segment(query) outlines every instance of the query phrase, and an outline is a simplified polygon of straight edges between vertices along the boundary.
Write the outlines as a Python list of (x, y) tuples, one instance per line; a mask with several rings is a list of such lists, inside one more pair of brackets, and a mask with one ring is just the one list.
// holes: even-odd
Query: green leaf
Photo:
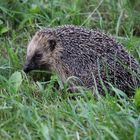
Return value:
[(38, 5), (34, 4), (32, 4), (30, 11), (32, 13), (36, 13), (36, 14), (40, 12), (40, 9)]
[(9, 83), (10, 91), (12, 90), (14, 93), (18, 93), (17, 92), (19, 89), (22, 82), (22, 77), (20, 72), (16, 71), (17, 72), (13, 73), (9, 79)]
[(1, 21), (0, 19), (0, 25), (4, 24), (3, 23), (2, 19)]
[(9, 28), (5, 27), (4, 27), (0, 30), (0, 34), (1, 34), (5, 33), (9, 31)]
[(137, 107), (140, 107), (140, 89), (139, 87), (136, 91), (134, 98), (134, 102)]

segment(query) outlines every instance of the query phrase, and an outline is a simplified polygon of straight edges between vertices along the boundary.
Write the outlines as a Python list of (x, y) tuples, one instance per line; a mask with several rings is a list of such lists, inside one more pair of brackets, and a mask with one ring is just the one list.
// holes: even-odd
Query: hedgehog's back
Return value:
[(122, 45), (117, 42), (114, 38), (98, 30), (87, 29), (81, 27), (73, 26), (67, 25), (69, 26), (61, 26), (56, 28), (50, 29), (53, 31), (61, 45), (64, 49), (62, 55), (61, 60), (65, 65), (67, 67), (68, 71), (67, 77), (70, 76), (75, 76), (81, 79), (84, 84), (88, 87), (92, 87), (93, 85), (97, 84), (98, 87), (101, 92), (103, 88), (102, 82), (106, 87), (110, 88), (108, 83), (109, 83), (126, 92), (131, 92), (130, 88), (131, 89), (133, 90), (136, 85), (137, 85), (139, 81), (137, 77), (139, 69), (139, 65), (137, 61), (126, 51)]

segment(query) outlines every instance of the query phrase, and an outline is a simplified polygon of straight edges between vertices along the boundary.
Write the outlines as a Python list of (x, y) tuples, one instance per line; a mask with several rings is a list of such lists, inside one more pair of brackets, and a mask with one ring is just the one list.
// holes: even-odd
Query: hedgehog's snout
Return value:
[(31, 70), (29, 68), (26, 64), (23, 69), (24, 72), (27, 73)]
[(30, 72), (30, 71), (35, 69), (35, 64), (33, 63), (26, 63), (24, 66), (23, 71), (26, 73)]

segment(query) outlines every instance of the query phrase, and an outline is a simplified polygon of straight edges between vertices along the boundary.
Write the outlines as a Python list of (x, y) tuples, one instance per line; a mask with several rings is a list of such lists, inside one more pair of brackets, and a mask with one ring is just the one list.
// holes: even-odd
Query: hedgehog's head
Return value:
[(28, 46), (27, 50), (26, 63), (24, 67), (24, 72), (28, 72), (32, 70), (39, 69), (45, 69), (50, 70), (56, 62), (59, 57), (62, 50), (63, 49), (59, 47), (59, 43), (58, 43), (56, 38), (53, 34), (49, 34), (46, 32), (42, 32), (40, 31), (35, 34), (35, 35), (32, 39)]

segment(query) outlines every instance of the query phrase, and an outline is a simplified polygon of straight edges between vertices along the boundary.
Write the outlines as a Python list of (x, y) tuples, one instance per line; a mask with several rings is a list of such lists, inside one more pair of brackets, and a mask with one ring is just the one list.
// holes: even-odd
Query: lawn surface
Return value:
[(55, 88), (56, 81), (60, 82), (57, 75), (53, 74), (50, 80), (46, 82), (46, 77), (48, 77), (48, 72), (35, 71), (27, 75), (22, 71), (26, 55), (26, 47), (31, 38), (36, 31), (45, 27), (53, 27), (58, 25), (71, 24), (83, 26), (90, 28), (98, 28), (112, 35), (125, 46), (128, 51), (133, 54), (136, 59), (140, 61), (140, 0), (117, 0), (68, 0), (19, 0), (0, 0), (0, 140), (72, 140), (79, 140), (83, 139), (88, 140), (140, 140), (140, 90), (137, 90), (136, 97), (128, 98), (121, 90), (113, 88), (116, 94), (115, 98), (109, 95), (105, 97), (100, 96), (98, 100), (94, 99), (93, 92), (82, 90), (78, 93), (69, 94), (66, 87), (62, 91)]

